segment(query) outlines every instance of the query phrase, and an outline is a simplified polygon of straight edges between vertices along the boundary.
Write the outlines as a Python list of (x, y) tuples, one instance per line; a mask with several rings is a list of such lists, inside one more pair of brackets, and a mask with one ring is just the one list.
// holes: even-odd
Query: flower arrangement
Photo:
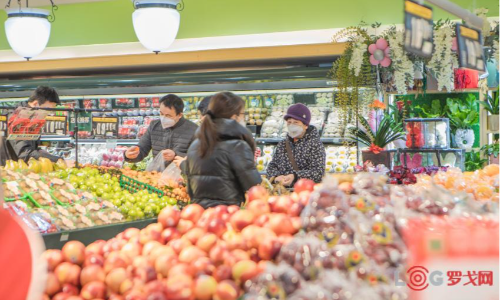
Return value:
[(458, 60), (456, 54), (452, 49), (452, 43), (455, 33), (453, 24), (449, 21), (443, 22), (438, 21), (435, 27), (434, 34), (434, 53), (430, 61), (428, 62), (427, 67), (437, 80), (438, 84), (438, 90), (440, 91), (444, 89), (451, 92), (454, 88), (453, 78), (454, 74), (454, 68), (458, 66)]
[(395, 140), (404, 139), (403, 124), (395, 124), (389, 115), (385, 114), (382, 118), (380, 122), (375, 130), (372, 129), (365, 117), (359, 116), (359, 121), (362, 126), (358, 128), (349, 128), (349, 133), (351, 137), (358, 142), (370, 147), (369, 151), (377, 154), (384, 150), (387, 145)]
[(391, 57), (393, 61), (394, 69), (394, 84), (398, 93), (402, 94), (406, 94), (408, 88), (413, 88), (414, 82), (414, 64), (409, 58), (403, 48), (404, 44), (404, 31), (399, 31), (393, 30), (388, 36), (389, 43), (391, 47)]

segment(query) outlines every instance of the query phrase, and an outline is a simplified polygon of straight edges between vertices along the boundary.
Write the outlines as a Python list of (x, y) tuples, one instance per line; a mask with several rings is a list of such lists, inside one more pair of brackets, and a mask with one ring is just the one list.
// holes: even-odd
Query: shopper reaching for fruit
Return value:
[(286, 186), (291, 186), (299, 179), (304, 178), (312, 180), (317, 183), (321, 181), (325, 171), (325, 162), (326, 156), (325, 149), (319, 135), (318, 131), (315, 127), (310, 125), (311, 118), (311, 114), (306, 105), (299, 103), (289, 107), (285, 117), (288, 134), (287, 138), (279, 143), (272, 159), (267, 168), (267, 172), (268, 178), (274, 178), (274, 181), (282, 184)]
[(245, 202), (245, 192), (262, 181), (254, 162), (255, 143), (250, 132), (246, 127), (245, 118), (245, 102), (238, 96), (229, 92), (222, 92), (212, 97), (207, 113), (201, 124), (200, 128), (196, 134), (196, 139), (190, 147), (187, 154), (187, 160), (181, 165), (187, 178), (187, 190), (192, 202), (199, 204), (205, 208), (221, 205), (240, 205)]
[(148, 166), (148, 170), (162, 171), (173, 161), (176, 156), (185, 157), (190, 144), (194, 139), (194, 135), (197, 128), (197, 125), (183, 117), (184, 103), (180, 97), (170, 94), (163, 97), (160, 101), (160, 120), (156, 120), (151, 123), (147, 131), (141, 138), (138, 145), (129, 148), (125, 153), (125, 159), (129, 162), (138, 162), (143, 160), (149, 153), (152, 149), (155, 158), (152, 163)]

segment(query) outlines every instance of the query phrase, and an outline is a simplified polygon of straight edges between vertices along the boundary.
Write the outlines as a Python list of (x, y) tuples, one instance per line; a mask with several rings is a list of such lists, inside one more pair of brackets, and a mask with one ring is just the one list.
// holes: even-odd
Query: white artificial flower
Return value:
[(404, 35), (404, 31), (397, 31), (393, 34), (391, 34), (388, 38), (390, 49), (390, 57), (392, 61), (392, 65), (394, 69), (394, 84), (399, 94), (406, 94), (408, 88), (413, 88), (414, 84), (414, 69), (412, 61), (408, 57), (406, 53), (403, 48)]
[(353, 52), (348, 66), (349, 70), (354, 70), (354, 74), (355, 76), (359, 76), (363, 62), (364, 58), (364, 56), (367, 50), (367, 46), (365, 43), (365, 38), (360, 35), (355, 37), (355, 39), (353, 47)]
[(454, 84), (453, 80), (454, 76), (454, 68), (458, 65), (458, 61), (452, 50), (452, 43), (454, 28), (451, 26), (446, 25), (434, 31), (434, 53), (427, 67), (433, 72), (438, 84), (438, 90), (441, 91), (444, 87), (448, 92), (454, 90)]

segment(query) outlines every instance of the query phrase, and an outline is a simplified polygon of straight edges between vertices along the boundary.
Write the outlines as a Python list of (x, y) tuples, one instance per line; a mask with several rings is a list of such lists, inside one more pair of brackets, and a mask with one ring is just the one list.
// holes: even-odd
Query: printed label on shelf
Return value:
[(63, 233), (62, 235), (61, 233), (60, 240), (61, 242), (68, 241), (69, 235), (69, 233)]
[(457, 43), (459, 60), (459, 64), (461, 68), (466, 68), (476, 70), (483, 73), (485, 72), (485, 66), (486, 68), (484, 53), (483, 49), (481, 32), (480, 31), (466, 26), (462, 24), (457, 23), (456, 26)]
[(92, 121), (92, 131), (93, 135), (97, 138), (104, 138), (117, 137), (118, 133), (118, 118), (110, 117), (100, 117), (98, 118), (93, 118)]
[(7, 136), (8, 134), (7, 130), (8, 126), (8, 115), (0, 115), (0, 136)]
[(47, 116), (46, 119), (45, 125), (42, 130), (42, 134), (49, 135), (65, 135), (67, 131), (67, 117), (65, 116)]
[(405, 50), (418, 56), (423, 57), (431, 57), (433, 50), (433, 11), (431, 7), (419, 4), (412, 1), (405, 1), (405, 37), (404, 42)]
[[(78, 127), (79, 131), (91, 131), (92, 127), (91, 121), (92, 117), (91, 113), (87, 113), (83, 112), (85, 113), (79, 113), (78, 116)], [(74, 132), (74, 128), (76, 124), (76, 121), (74, 113), (70, 113), (69, 124), (69, 130)]]

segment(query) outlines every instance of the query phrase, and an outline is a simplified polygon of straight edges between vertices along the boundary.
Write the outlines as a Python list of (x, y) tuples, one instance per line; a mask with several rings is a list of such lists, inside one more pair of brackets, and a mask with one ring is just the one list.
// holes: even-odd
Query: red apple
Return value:
[(47, 263), (49, 272), (50, 271), (54, 271), (57, 266), (61, 263), (63, 262), (64, 258), (62, 252), (59, 250), (50, 249), (43, 252), (42, 257)]
[(181, 235), (176, 228), (167, 228), (165, 229), (164, 229), (161, 235), (161, 242), (162, 244), (166, 244), (171, 241), (177, 239), (181, 237)]
[(220, 281), (218, 285), (217, 286), (216, 292), (213, 299), (216, 300), (234, 300), (238, 299), (240, 291), (239, 290), (238, 286), (231, 280), (225, 280), (221, 282)]
[(215, 278), (217, 282), (221, 282), (225, 280), (230, 279), (232, 275), (232, 269), (230, 266), (224, 265), (220, 265), (220, 266), (216, 268), (215, 272), (213, 273), (213, 277)]
[(233, 215), (236, 212), (240, 210), (240, 207), (236, 205), (231, 205), (227, 207), (227, 210), (229, 215)]
[(181, 239), (174, 240), (168, 243), (167, 246), (169, 246), (176, 252), (174, 253), (180, 254), (181, 251), (186, 248), (193, 245), (192, 244), (189, 240), (183, 238), (179, 238)]
[(173, 266), (170, 270), (168, 274), (168, 278), (173, 277), (178, 274), (183, 274), (192, 277), (194, 276), (196, 271), (191, 265), (184, 263), (177, 263), (177, 264)]
[(266, 225), (269, 220), (269, 215), (271, 214), (266, 214), (262, 215), (258, 218), (255, 220), (254, 225), (258, 226), (259, 227), (263, 227)]
[(211, 260), (207, 257), (200, 257), (191, 264), (195, 271), (195, 275), (202, 274), (211, 275), (215, 271), (215, 267)]
[(80, 274), (80, 284), (83, 286), (88, 283), (94, 281), (99, 281), (104, 282), (106, 277), (106, 275), (103, 268), (97, 265), (90, 265), (83, 268)]
[(217, 213), (215, 209), (216, 208), (209, 208), (205, 210), (199, 219), (196, 224), (197, 227), (203, 228), (207, 228), (210, 221), (218, 217)]
[(194, 287), (194, 294), (196, 299), (199, 300), (211, 300), (216, 291), (217, 287), (217, 281), (211, 276), (205, 275), (201, 275), (195, 280)]
[(166, 284), (166, 293), (167, 299), (184, 300), (194, 300), (194, 293), (193, 289), (194, 285), (193, 281), (191, 277), (183, 274), (176, 274), (168, 278)]
[(190, 246), (186, 248), (185, 248), (180, 252), (179, 257), (179, 261), (185, 263), (189, 264), (201, 257), (205, 257), (208, 255), (204, 251), (195, 246)]
[(205, 229), (196, 227), (194, 228), (193, 228), (184, 234), (183, 238), (185, 238), (189, 240), (192, 244), (196, 244), (196, 243), (200, 237), (201, 237), (206, 233)]
[(122, 233), (124, 233), (123, 237), (125, 240), (129, 240), (131, 238), (135, 236), (139, 236), (140, 230), (141, 229), (135, 228), (128, 228)]
[(160, 241), (161, 239), (161, 234), (163, 230), (163, 226), (159, 223), (154, 223), (149, 225), (145, 228), (140, 231), (139, 240), (142, 245), (143, 245), (150, 241)]
[(50, 300), (50, 298), (47, 294), (43, 294), (41, 300)]
[(78, 241), (69, 241), (63, 246), (62, 251), (63, 257), (65, 261), (75, 264), (80, 265), (82, 265), (84, 261), (85, 257), (85, 248), (84, 244)]
[(146, 293), (147, 297), (146, 300), (167, 300), (166, 296), (161, 292), (154, 292), (152, 293)]
[(261, 200), (265, 201), (269, 198), (269, 194), (267, 190), (262, 186), (258, 185), (260, 186), (255, 186), (249, 189), (247, 193), (247, 202), (251, 202), (255, 200)]
[[(151, 241), (147, 243), (142, 247), (142, 253), (140, 253), (144, 256), (149, 256), (149, 255), (152, 251), (153, 250), (157, 247), (162, 246), (162, 243), (157, 241)], [(163, 235), (163, 232), (162, 233)]]
[(305, 207), (308, 203), (310, 198), (311, 192), (307, 191), (303, 191), (299, 193), (299, 201), (297, 201)]
[(125, 299), (126, 300), (146, 300), (146, 296), (138, 287), (137, 290), (134, 286), (134, 288), (130, 290), (125, 294), (124, 293)]
[(158, 222), (160, 222), (164, 228), (175, 227), (176, 227), (180, 219), (181, 212), (175, 208), (171, 206), (167, 206), (161, 210), (158, 216)]
[(127, 257), (126, 257), (122, 254), (118, 252), (111, 252), (106, 259), (104, 265), (104, 270), (107, 275), (110, 272), (114, 269), (121, 268), (125, 268), (129, 265), (127, 262)]
[(219, 237), (226, 232), (227, 228), (226, 226), (226, 222), (219, 218), (215, 218), (210, 221), (207, 227), (207, 231), (215, 234)]
[(210, 251), (209, 253), (209, 257), (215, 265), (217, 265), (223, 263), (225, 257), (228, 253), (227, 245), (219, 243), (213, 247)]
[(119, 288), (119, 293), (123, 295), (127, 294), (130, 291), (134, 288), (134, 282), (132, 279), (128, 278), (125, 279), (125, 280), (120, 283)]
[(111, 270), (107, 275), (105, 281), (108, 288), (112, 291), (116, 293), (120, 293), (120, 286), (128, 277), (126, 270), (123, 268), (118, 268)]
[(145, 292), (145, 294), (149, 295), (155, 293), (164, 293), (165, 287), (163, 283), (159, 280), (156, 280), (149, 282), (145, 285), (143, 289)]
[(267, 237), (266, 239), (261, 242), (258, 248), (258, 254), (261, 259), (266, 260), (270, 260), (274, 259), (279, 252), (281, 248), (281, 244), (278, 238), (276, 237)]
[(75, 295), (75, 296), (79, 294), (79, 292), (78, 288), (74, 285), (66, 283), (66, 284), (63, 285), (61, 289), (62, 292), (69, 295)]
[(232, 274), (233, 278), (236, 282), (241, 284), (251, 279), (257, 275), (258, 273), (258, 269), (257, 265), (254, 261), (248, 260), (244, 260), (237, 262), (232, 268)]
[(52, 296), (59, 292), (61, 290), (61, 286), (57, 277), (54, 273), (50, 272), (49, 274), (48, 272), (45, 290), (45, 293), (50, 296)]
[[(84, 300), (83, 298), (79, 296), (74, 296), (74, 295), (73, 296), (69, 296), (69, 297), (65, 299), (67, 300)], [(96, 299), (93, 300), (100, 300), (96, 298)]]
[(75, 265), (67, 262), (63, 262), (57, 266), (54, 272), (58, 279), (61, 284), (65, 284), (66, 283), (74, 285), (78, 285), (81, 269), (78, 265)]
[(288, 209), (288, 215), (292, 217), (296, 217), (300, 216), (301, 213), (304, 207), (301, 203), (297, 202), (293, 202)]
[(236, 261), (249, 260), (250, 258), (249, 253), (241, 249), (235, 249), (231, 251), (231, 255), (233, 255), (236, 259)]
[(188, 220), (181, 219), (178, 224), (176, 228), (180, 235), (183, 235), (193, 228), (194, 228), (195, 225), (194, 224), (192, 221)]
[(209, 252), (214, 245), (216, 244), (218, 239), (216, 235), (212, 233), (207, 233), (199, 238), (196, 244), (196, 246), (207, 253), (209, 253)]
[(104, 253), (103, 249), (106, 244), (106, 241), (102, 240), (97, 240), (90, 244), (86, 247), (85, 252), (86, 256), (90, 255), (91, 254), (97, 254), (102, 256)]
[(85, 260), (83, 264), (84, 267), (92, 265), (97, 265), (102, 267), (104, 264), (104, 259), (101, 255), (92, 253), (91, 253), (85, 257)]
[(257, 199), (247, 204), (246, 207), (247, 210), (252, 212), (257, 218), (261, 216), (270, 212), (270, 208), (268, 203), (263, 200), (259, 200)]
[(204, 211), (203, 207), (197, 204), (189, 204), (182, 210), (181, 215), (181, 219), (188, 220), (195, 224), (197, 223)]
[(244, 228), (252, 224), (255, 219), (255, 215), (251, 212), (247, 210), (240, 210), (236, 212), (230, 217), (230, 222), (234, 230), (240, 231)]
[(278, 239), (282, 245), (285, 245), (289, 243), (293, 238), (294, 237), (290, 234), (283, 234), (279, 236), (278, 235)]
[(108, 299), (109, 300), (125, 300), (123, 296), (119, 295), (120, 294), (111, 293)]
[(219, 217), (223, 216), (224, 214), (228, 214), (228, 206), (224, 205), (219, 205), (215, 207), (215, 211)]
[(144, 266), (146, 267), (142, 267), (136, 268), (135, 273), (135, 278), (137, 278), (143, 283), (147, 283), (149, 282), (157, 279), (157, 273), (155, 272), (155, 268), (154, 268), (150, 266)]
[(297, 216), (298, 217), (292, 217), (291, 220), (293, 227), (297, 233), (301, 228), (302, 226), (302, 223), (301, 218)]
[(300, 178), (295, 184), (294, 187), (294, 192), (299, 193), (303, 191), (307, 191), (311, 192), (314, 190), (315, 182), (309, 179)]
[(86, 300), (90, 300), (98, 298), (104, 298), (106, 294), (106, 287), (104, 283), (100, 281), (92, 281), (94, 282), (90, 282), (83, 286), (82, 290), (80, 294), (82, 298)]
[(291, 219), (285, 214), (279, 213), (275, 213), (277, 214), (272, 214), (268, 217), (270, 217), (268, 224), (266, 225), (278, 235), (283, 234), (294, 234), (296, 231), (294, 227), (293, 226)]
[(169, 246), (162, 246), (154, 249), (151, 253), (148, 259), (149, 263), (152, 265), (154, 265), (155, 264), (158, 257), (162, 255), (172, 255), (176, 256), (177, 255), (175, 251)]
[(54, 300), (67, 300), (71, 295), (64, 293), (63, 294), (62, 292), (57, 294), (51, 299)]
[(137, 269), (143, 267), (151, 266), (153, 265), (148, 259), (148, 257), (144, 256), (138, 256), (133, 259), (132, 264), (133, 268)]
[(172, 254), (165, 254), (160, 256), (156, 259), (155, 268), (156, 272), (161, 275), (165, 278), (167, 277), (169, 272), (172, 267), (178, 263), (178, 261), (176, 255)]
[(142, 246), (139, 244), (128, 242), (128, 243), (124, 245), (120, 251), (122, 253), (131, 260), (135, 257), (139, 256), (141, 254), (142, 250)]
[(280, 196), (276, 201), (271, 204), (271, 211), (277, 213), (287, 213), (293, 202), (289, 196)]

